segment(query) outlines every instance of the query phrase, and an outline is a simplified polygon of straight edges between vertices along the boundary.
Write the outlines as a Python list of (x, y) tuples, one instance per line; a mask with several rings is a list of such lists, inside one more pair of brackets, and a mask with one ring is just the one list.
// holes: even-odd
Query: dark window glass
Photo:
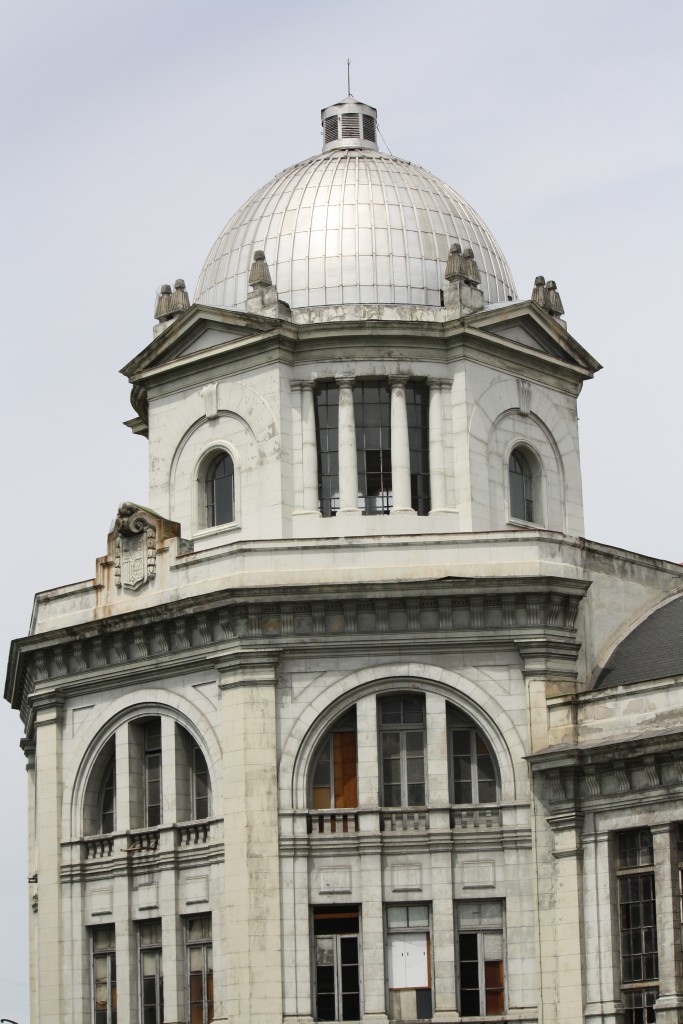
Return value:
[(510, 455), (509, 464), (510, 508), (510, 517), (528, 522), (534, 522), (533, 483), (532, 472), (528, 458), (519, 449), (515, 449)]
[(472, 722), (463, 715), (452, 712), (449, 715), (451, 752), (452, 792), (452, 802), (456, 804), (486, 803), (495, 802), (498, 798), (498, 786), (495, 762), (486, 742)]
[(115, 828), (115, 806), (116, 784), (116, 770), (115, 757), (113, 757), (105, 771), (101, 788), (99, 802), (100, 814), (99, 831), (104, 834), (113, 832)]
[(144, 782), (145, 804), (145, 826), (154, 827), (161, 825), (161, 719), (151, 719), (144, 725)]
[(318, 460), (318, 479), (320, 512), (325, 517), (335, 516), (339, 508), (339, 482), (338, 437), (339, 390), (337, 384), (324, 384), (315, 394), (315, 406)]
[(113, 926), (104, 926), (93, 929), (91, 934), (93, 957), (92, 963), (93, 981), (93, 1007), (95, 1024), (117, 1024), (116, 960), (115, 945), (115, 930)]
[(429, 389), (425, 384), (409, 383), (405, 386), (410, 452), (411, 501), (412, 507), (419, 515), (427, 515), (430, 509), (429, 446)]
[(220, 453), (210, 465), (205, 478), (205, 510), (207, 527), (212, 527), (234, 521), (234, 464), (232, 458), (226, 453)]
[(354, 411), (357, 447), (359, 507), (366, 515), (389, 514), (393, 505), (391, 454), (391, 393), (387, 383), (359, 382), (354, 385)]
[(140, 984), (143, 1024), (163, 1024), (163, 972), (161, 938), (161, 921), (151, 921), (138, 925), (139, 962), (140, 972)]
[(205, 757), (197, 744), (192, 742), (192, 818), (197, 819), (203, 819), (209, 817), (210, 811), (210, 781), (207, 763)]
[(622, 993), (625, 1009), (625, 1024), (645, 1024), (656, 1019), (653, 1007), (659, 991), (652, 983), (658, 981), (658, 947), (657, 942), (655, 877), (653, 869), (654, 853), (650, 829), (636, 829), (617, 834), (617, 880), (620, 924)]
[(342, 908), (321, 908), (314, 911), (316, 1014), (319, 1021), (358, 1021), (362, 1016), (360, 995), (359, 918), (357, 907)]
[(200, 917), (191, 918), (186, 921), (187, 949), (186, 947), (188, 998), (191, 1024), (209, 1024), (214, 1018), (212, 944), (211, 918), (208, 914)]
[(462, 1016), (497, 1016), (505, 1013), (505, 995), (503, 941), (503, 906), (499, 901), (471, 901), (459, 904), (457, 909), (458, 931), (460, 1012)]
[(380, 702), (380, 740), (382, 775), (382, 807), (424, 806), (426, 802), (425, 775), (425, 751), (424, 702), (422, 698), (406, 697), (402, 698), (386, 698)]

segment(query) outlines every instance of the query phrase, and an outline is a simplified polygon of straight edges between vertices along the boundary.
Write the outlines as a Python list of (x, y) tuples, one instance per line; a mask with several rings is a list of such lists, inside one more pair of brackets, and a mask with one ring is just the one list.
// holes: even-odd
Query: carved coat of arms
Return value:
[(114, 575), (116, 588), (136, 590), (156, 575), (156, 528), (152, 519), (136, 506), (125, 502), (119, 507), (114, 530)]

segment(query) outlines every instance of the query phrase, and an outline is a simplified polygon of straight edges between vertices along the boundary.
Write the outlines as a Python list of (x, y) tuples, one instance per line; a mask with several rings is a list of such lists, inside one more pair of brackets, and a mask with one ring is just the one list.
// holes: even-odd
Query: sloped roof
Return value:
[(595, 687), (597, 689), (683, 674), (683, 595), (660, 607), (637, 626), (619, 645), (612, 654), (598, 678)]

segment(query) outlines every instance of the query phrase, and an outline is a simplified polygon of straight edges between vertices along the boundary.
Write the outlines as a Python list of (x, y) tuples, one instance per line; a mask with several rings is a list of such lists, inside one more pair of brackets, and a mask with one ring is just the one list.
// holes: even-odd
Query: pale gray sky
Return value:
[[(27, 630), (34, 591), (92, 576), (116, 507), (124, 498), (146, 502), (146, 445), (120, 425), (130, 413), (127, 384), (116, 370), (150, 341), (155, 288), (184, 275), (191, 294), (205, 256), (224, 223), (249, 194), (279, 170), (320, 150), (319, 109), (346, 94), (346, 56), (352, 58), (352, 92), (378, 108), (382, 135), (394, 153), (427, 167), (462, 193), (489, 225), (508, 259), (521, 297), (529, 297), (536, 273), (557, 280), (571, 332), (605, 367), (580, 397), (581, 431), (587, 534), (592, 539), (683, 562), (680, 406), (683, 348), (673, 305), (683, 280), (681, 196), (681, 64), (683, 9), (677, 0), (531, 2), (527, 0), (456, 0), (232, 3), (221, 0), (119, 0), (10, 3), (3, 0), (0, 45), (3, 144), (1, 160), (4, 399), (2, 428), (4, 577), (1, 649)], [(6, 826), (0, 861), (0, 1015), (28, 1024), (25, 778), (17, 714), (0, 708), (1, 819)]]

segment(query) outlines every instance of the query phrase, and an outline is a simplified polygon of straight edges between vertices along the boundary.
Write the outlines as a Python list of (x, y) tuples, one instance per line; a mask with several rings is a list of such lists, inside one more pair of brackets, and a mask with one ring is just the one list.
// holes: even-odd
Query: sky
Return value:
[[(119, 503), (127, 499), (146, 504), (146, 442), (121, 425), (131, 415), (127, 383), (117, 370), (151, 341), (156, 289), (182, 275), (191, 295), (206, 255), (225, 222), (254, 190), (279, 171), (321, 149), (319, 110), (346, 95), (346, 59), (351, 58), (352, 94), (378, 108), (381, 133), (392, 153), (425, 166), (460, 192), (484, 219), (504, 251), (522, 298), (530, 297), (536, 274), (557, 280), (571, 334), (605, 366), (584, 388), (579, 404), (586, 528), (589, 539), (683, 563), (683, 486), (681, 470), (681, 395), (683, 344), (673, 304), (683, 281), (681, 194), (683, 6), (676, 0), (575, 0), (552, 3), (527, 0), (390, 0), (234, 3), (229, 0), (116, 0), (12, 3), (0, 0), (0, 239), (0, 286), (5, 297), (0, 338), (4, 368), (0, 439), (5, 498), (0, 504), (4, 568), (0, 650), (28, 630), (34, 592), (91, 577)], [(0, 706), (0, 819), (6, 823), (0, 865), (0, 1015), (28, 1024), (25, 778), (18, 714)]]

